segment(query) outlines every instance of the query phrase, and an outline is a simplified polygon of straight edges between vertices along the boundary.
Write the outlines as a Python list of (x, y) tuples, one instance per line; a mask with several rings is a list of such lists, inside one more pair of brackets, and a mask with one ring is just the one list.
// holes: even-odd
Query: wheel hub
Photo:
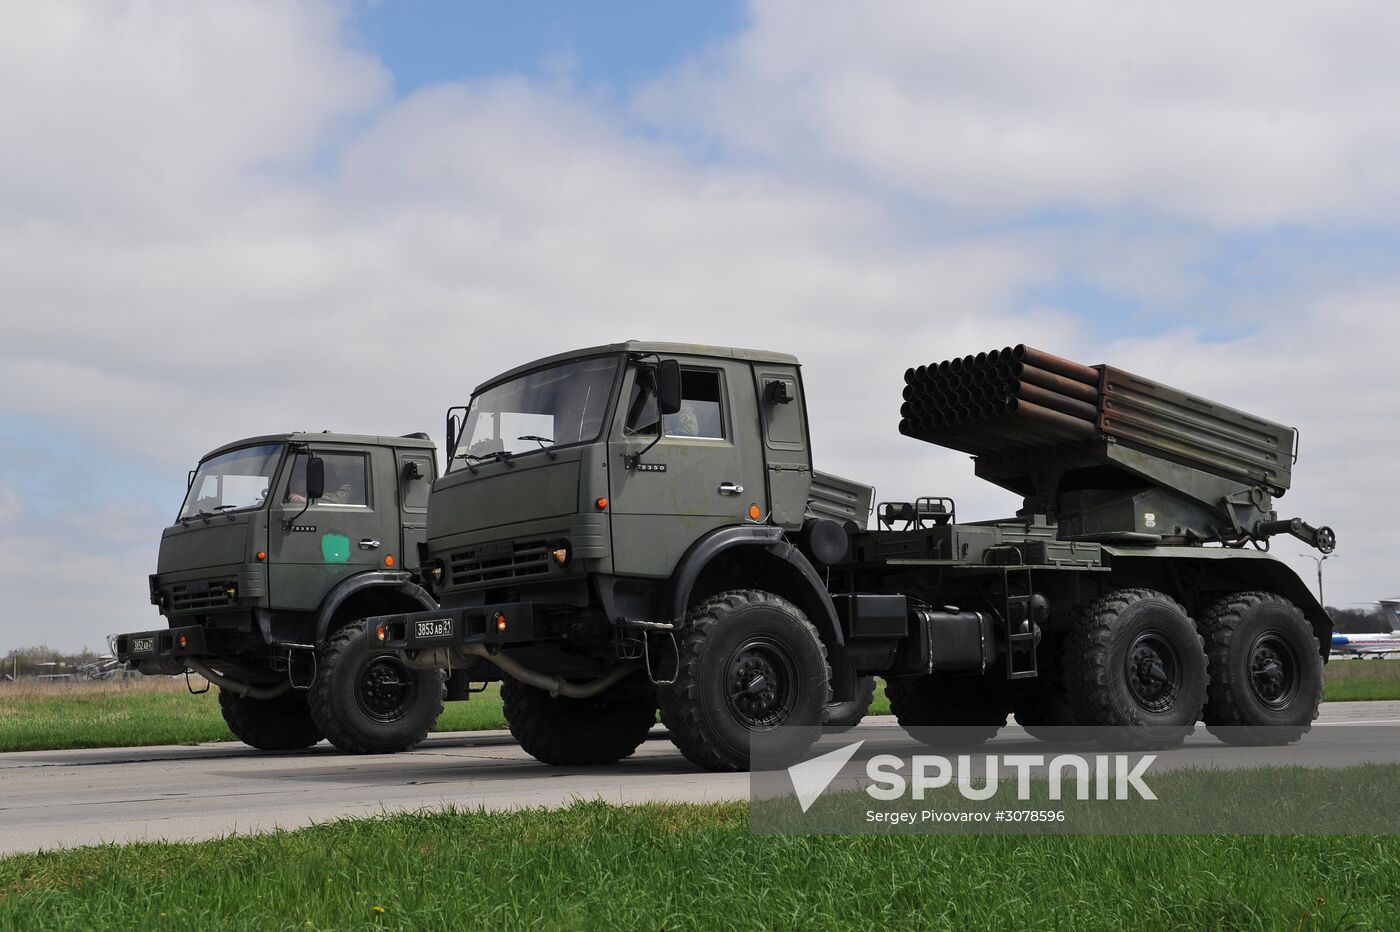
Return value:
[(1167, 711), (1174, 705), (1182, 688), (1184, 671), (1174, 648), (1168, 640), (1156, 632), (1145, 632), (1138, 637), (1129, 648), (1125, 660), (1126, 683), (1133, 700), (1146, 711), (1156, 713)]
[(745, 644), (732, 657), (729, 667), (727, 698), (731, 710), (744, 725), (751, 728), (773, 727), (785, 720), (790, 711), (795, 685), (791, 660), (778, 645), (764, 641)]
[(1275, 632), (1270, 631), (1262, 634), (1252, 646), (1249, 656), (1249, 682), (1251, 690), (1259, 701), (1271, 709), (1281, 709), (1287, 706), (1297, 694), (1299, 677), (1297, 659), (1288, 643)]
[(374, 659), (363, 669), (356, 683), (356, 699), (362, 711), (373, 720), (386, 723), (396, 721), (404, 716), (411, 707), (417, 692), (416, 683), (405, 668), (394, 658), (386, 656)]

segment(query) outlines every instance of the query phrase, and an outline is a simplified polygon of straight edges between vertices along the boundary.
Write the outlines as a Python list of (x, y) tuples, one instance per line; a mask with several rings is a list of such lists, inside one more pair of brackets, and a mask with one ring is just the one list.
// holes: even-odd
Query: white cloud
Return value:
[(971, 216), (1019, 215), (1038, 210), (1145, 211), (1228, 226), (1364, 218), (1389, 223), (1400, 195), (1400, 179), (1392, 169), (1400, 149), (1400, 123), (1392, 118), (1400, 71), (1391, 39), (1400, 27), (1400, 6), (1371, 3), (1103, 4), (1080, 0), (964, 4), (893, 0), (853, 8), (833, 0), (780, 0), (753, 5), (753, 28), (683, 70), (658, 81), (639, 104), (659, 124), (694, 133), (696, 122), (729, 147), (828, 179), (853, 169), (894, 193), (941, 204)]

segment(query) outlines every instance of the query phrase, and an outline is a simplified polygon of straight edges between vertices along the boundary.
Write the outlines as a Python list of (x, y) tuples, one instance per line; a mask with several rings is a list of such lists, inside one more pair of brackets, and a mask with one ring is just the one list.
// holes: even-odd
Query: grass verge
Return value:
[(1394, 700), (1400, 699), (1400, 659), (1360, 660), (1333, 661), (1325, 667), (1324, 700), (1329, 701)]
[[(200, 695), (189, 695), (183, 679), (145, 677), (118, 682), (0, 685), (0, 752), (30, 750), (185, 744), (235, 740), (219, 712), (216, 687)], [(506, 728), (497, 685), (467, 701), (448, 703), (434, 730), (447, 732)]]
[(699, 929), (760, 928), (1130, 928), (1389, 929), (1400, 909), (1394, 878), (1400, 870), (1400, 837), (1299, 836), (1029, 837), (965, 836), (756, 836), (748, 833), (746, 804), (615, 806), (589, 801), (561, 811), (449, 812), (338, 822), (300, 831), (191, 844), (144, 844), (83, 849), (0, 859), (0, 928), (436, 928), (497, 927)]

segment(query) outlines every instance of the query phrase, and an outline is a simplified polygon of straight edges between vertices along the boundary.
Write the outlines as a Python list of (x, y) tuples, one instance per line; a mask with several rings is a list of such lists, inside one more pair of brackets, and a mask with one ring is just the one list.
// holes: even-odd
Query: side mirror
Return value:
[(681, 374), (679, 362), (674, 359), (667, 359), (660, 362), (656, 370), (657, 391), (656, 398), (660, 415), (670, 415), (679, 412), (682, 398), (681, 389)]
[(308, 501), (321, 498), (324, 492), (325, 483), (324, 462), (321, 458), (313, 455), (308, 458), (306, 469), (306, 492)]

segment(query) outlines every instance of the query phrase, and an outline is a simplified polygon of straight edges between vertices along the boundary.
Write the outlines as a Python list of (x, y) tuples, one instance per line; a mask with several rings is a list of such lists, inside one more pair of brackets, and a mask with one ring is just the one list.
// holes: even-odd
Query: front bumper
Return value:
[(131, 664), (141, 673), (151, 675), (167, 675), (183, 673), (186, 669), (185, 658), (200, 658), (208, 655), (205, 631), (200, 625), (115, 635), (112, 639), (112, 650), (119, 662)]
[(373, 646), (403, 651), (423, 651), (477, 644), (492, 646), (521, 645), (554, 639), (545, 620), (549, 607), (529, 602), (513, 602), (470, 607), (379, 616), (367, 619), (367, 634)]

